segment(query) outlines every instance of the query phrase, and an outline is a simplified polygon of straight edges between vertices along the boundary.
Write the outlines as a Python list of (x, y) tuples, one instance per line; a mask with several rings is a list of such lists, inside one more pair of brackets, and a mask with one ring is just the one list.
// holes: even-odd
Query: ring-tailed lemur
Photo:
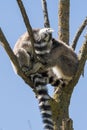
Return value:
[[(47, 114), (42, 114), (43, 120), (43, 121), (46, 125), (45, 130), (47, 126), (48, 127), (51, 127), (46, 130), (50, 130), (53, 129), (52, 115), (50, 107), (49, 108), (49, 112), (47, 109), (48, 107), (46, 106), (50, 106), (49, 101), (48, 103), (49, 98), (46, 88), (47, 80), (49, 80), (48, 84), (49, 83), (50, 83), (54, 86), (60, 86), (58, 85), (64, 86), (71, 80), (75, 73), (77, 69), (78, 64), (78, 60), (76, 55), (72, 49), (71, 49), (64, 43), (60, 41), (58, 41), (52, 38), (51, 40), (51, 34), (53, 30), (49, 28), (45, 28), (43, 29), (34, 30), (33, 32), (35, 41), (34, 45), (36, 54), (37, 54), (37, 57), (41, 59), (41, 58), (45, 60), (46, 64), (52, 63), (52, 67), (43, 72), (45, 73), (44, 74), (38, 72), (40, 67), (38, 63), (35, 64), (32, 55), (32, 47), (28, 33), (26, 33), (19, 39), (14, 48), (14, 52), (16, 55), (18, 59), (20, 67), (21, 67), (24, 72), (29, 71), (32, 69), (34, 70), (34, 74), (30, 75), (31, 80), (33, 81), (37, 91), (38, 91), (38, 101), (41, 97), (42, 101), (41, 99), (39, 102), (41, 106), (40, 109), (42, 113), (44, 112), (47, 113)], [(56, 66), (54, 62), (54, 61), (56, 61)], [(49, 116), (46, 115), (48, 114), (49, 115)], [(43, 99), (44, 96), (44, 101)], [(45, 90), (45, 92), (43, 91)], [(45, 108), (44, 106), (45, 104)], [(34, 68), (36, 69), (33, 69)], [(43, 89), (44, 87), (44, 90)]]
[[(35, 62), (32, 55), (32, 46), (29, 38), (28, 33), (25, 33), (17, 42), (14, 48), (14, 50), (13, 50), (15, 55), (16, 55), (20, 66), (24, 72), (29, 77), (33, 83), (34, 87), (34, 89), (36, 89), (37, 94), (37, 98), (39, 102), (39, 106), (41, 113), (44, 125), (44, 129), (47, 130), (53, 130), (53, 129), (54, 124), (53, 126), (52, 114), (51, 107), (49, 101), (50, 98), (48, 94), (47, 88), (46, 84), (47, 86), (48, 80), (48, 74), (45, 72), (39, 73), (38, 71), (40, 66), (38, 65), (41, 63), (35, 63)], [(45, 28), (36, 30), (33, 31), (34, 35), (35, 42), (34, 45), (36, 54), (39, 56), (39, 54), (43, 55), (49, 53), (51, 49), (51, 47), (52, 41), (50, 40), (51, 34), (53, 30), (50, 28)], [(31, 70), (32, 70), (34, 71), (33, 74), (29, 75), (26, 73)], [(14, 66), (15, 72), (16, 70)]]

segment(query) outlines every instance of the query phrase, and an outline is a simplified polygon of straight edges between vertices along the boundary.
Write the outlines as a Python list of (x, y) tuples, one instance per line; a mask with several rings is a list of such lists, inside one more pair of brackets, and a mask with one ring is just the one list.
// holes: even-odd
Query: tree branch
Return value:
[(33, 88), (33, 83), (29, 80), (30, 79), (26, 77), (22, 71), (18, 63), (17, 58), (14, 54), (10, 46), (10, 45), (7, 40), (4, 34), (1, 29), (0, 27), (0, 38), (1, 44), (4, 48), (8, 55), (10, 59), (16, 68), (18, 75), (21, 76), (24, 81), (32, 88)]
[(87, 24), (87, 16), (86, 19), (85, 19), (80, 27), (77, 32), (73, 40), (71, 47), (75, 50), (78, 40), (80, 36)]
[(30, 22), (25, 9), (23, 4), (21, 0), (17, 0), (18, 5), (20, 9), (23, 19), (25, 24), (30, 37), (30, 40), (32, 45), (33, 55), (36, 60), (37, 58), (34, 47), (34, 40), (31, 24), (30, 26)]
[(48, 17), (47, 4), (46, 0), (42, 0), (42, 7), (44, 18), (44, 27), (50, 27), (49, 17)]
[(70, 12), (69, 14), (70, 10), (70, 0), (59, 0), (58, 7), (59, 5), (58, 12), (58, 39), (59, 39), (69, 45), (69, 20)]

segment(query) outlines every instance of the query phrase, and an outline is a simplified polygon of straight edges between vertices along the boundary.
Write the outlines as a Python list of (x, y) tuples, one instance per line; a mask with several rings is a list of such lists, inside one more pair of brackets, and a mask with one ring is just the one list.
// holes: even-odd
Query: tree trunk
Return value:
[[(70, 88), (67, 88), (67, 86), (63, 88), (57, 88), (57, 94), (56, 92), (53, 96), (53, 100), (51, 101), (53, 113), (54, 126), (54, 130), (73, 130), (73, 125), (72, 127), (73, 122), (72, 121), (69, 117), (69, 108), (70, 100), (73, 89), (71, 87), (71, 91), (69, 90)], [(69, 12), (70, 4), (70, 0), (59, 0), (58, 16), (58, 39), (62, 40), (63, 41), (67, 44), (69, 43)]]

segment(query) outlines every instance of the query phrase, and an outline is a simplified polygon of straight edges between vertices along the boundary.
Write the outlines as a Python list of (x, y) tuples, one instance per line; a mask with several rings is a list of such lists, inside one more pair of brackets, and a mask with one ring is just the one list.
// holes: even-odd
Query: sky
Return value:
[[(1, 73), (0, 80), (0, 130), (41, 130), (43, 129), (42, 124), (42, 122), (37, 100), (34, 94), (28, 85), (24, 83), (24, 82), (20, 77), (15, 74), (12, 68), (11, 63), (8, 56), (2, 46), (0, 44), (0, 75)], [(0, 26), (2, 29), (6, 37), (9, 42), (11, 47), (13, 48), (15, 43), (21, 34), (23, 34), (26, 30), (20, 11), (17, 4), (16, 0), (0, 0)], [(87, 78), (87, 65), (85, 65), (85, 74), (83, 78), (81, 75), (81, 77), (73, 92), (70, 105), (69, 112), (70, 116), (73, 120), (73, 124), (74, 130), (87, 130)], [(87, 0), (73, 0), (71, 1), (70, 12), (70, 43), (71, 43), (77, 30), (87, 15)], [(30, 20), (31, 26), (34, 28), (38, 28), (43, 27), (43, 15), (42, 11), (41, 0), (27, 0), (25, 1), (23, 0), (24, 4)], [(48, 9), (50, 20), (51, 27), (54, 29), (53, 37), (57, 38), (58, 26), (58, 20), (57, 16), (58, 12), (58, 0), (47, 0), (48, 4)], [(80, 38), (78, 42), (78, 45), (76, 51), (77, 54), (81, 46), (85, 39), (84, 40), (84, 36), (86, 33), (86, 29), (85, 29)], [(51, 89), (50, 92), (52, 91)]]

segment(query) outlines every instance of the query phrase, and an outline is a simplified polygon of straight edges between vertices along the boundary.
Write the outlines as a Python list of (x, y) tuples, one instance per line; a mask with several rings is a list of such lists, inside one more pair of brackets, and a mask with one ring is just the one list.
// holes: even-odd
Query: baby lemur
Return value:
[[(71, 80), (75, 73), (77, 69), (78, 65), (78, 60), (77, 56), (73, 50), (64, 43), (61, 41), (56, 40), (50, 36), (52, 36), (52, 34), (53, 30), (50, 28), (44, 28), (40, 29), (34, 29), (33, 32), (35, 42), (34, 44), (35, 52), (37, 56), (38, 59), (41, 59), (46, 62), (45, 63), (44, 66), (50, 66), (45, 68), (42, 72), (40, 72), (41, 66), (44, 64), (42, 63), (36, 62), (33, 56), (32, 47), (31, 43), (30, 38), (27, 32), (21, 36), (15, 45), (14, 50), (13, 50), (15, 55), (16, 55), (20, 66), (23, 72), (32, 80), (34, 87), (37, 91), (38, 95), (39, 107), (41, 112), (45, 130), (53, 130), (53, 125), (52, 116), (51, 107), (49, 103), (49, 97), (47, 89), (46, 84), (50, 83), (51, 84), (54, 86), (63, 86), (65, 85)], [(31, 74), (27, 73), (30, 72), (32, 69), (32, 73)], [(15, 70), (16, 72), (16, 69)]]

